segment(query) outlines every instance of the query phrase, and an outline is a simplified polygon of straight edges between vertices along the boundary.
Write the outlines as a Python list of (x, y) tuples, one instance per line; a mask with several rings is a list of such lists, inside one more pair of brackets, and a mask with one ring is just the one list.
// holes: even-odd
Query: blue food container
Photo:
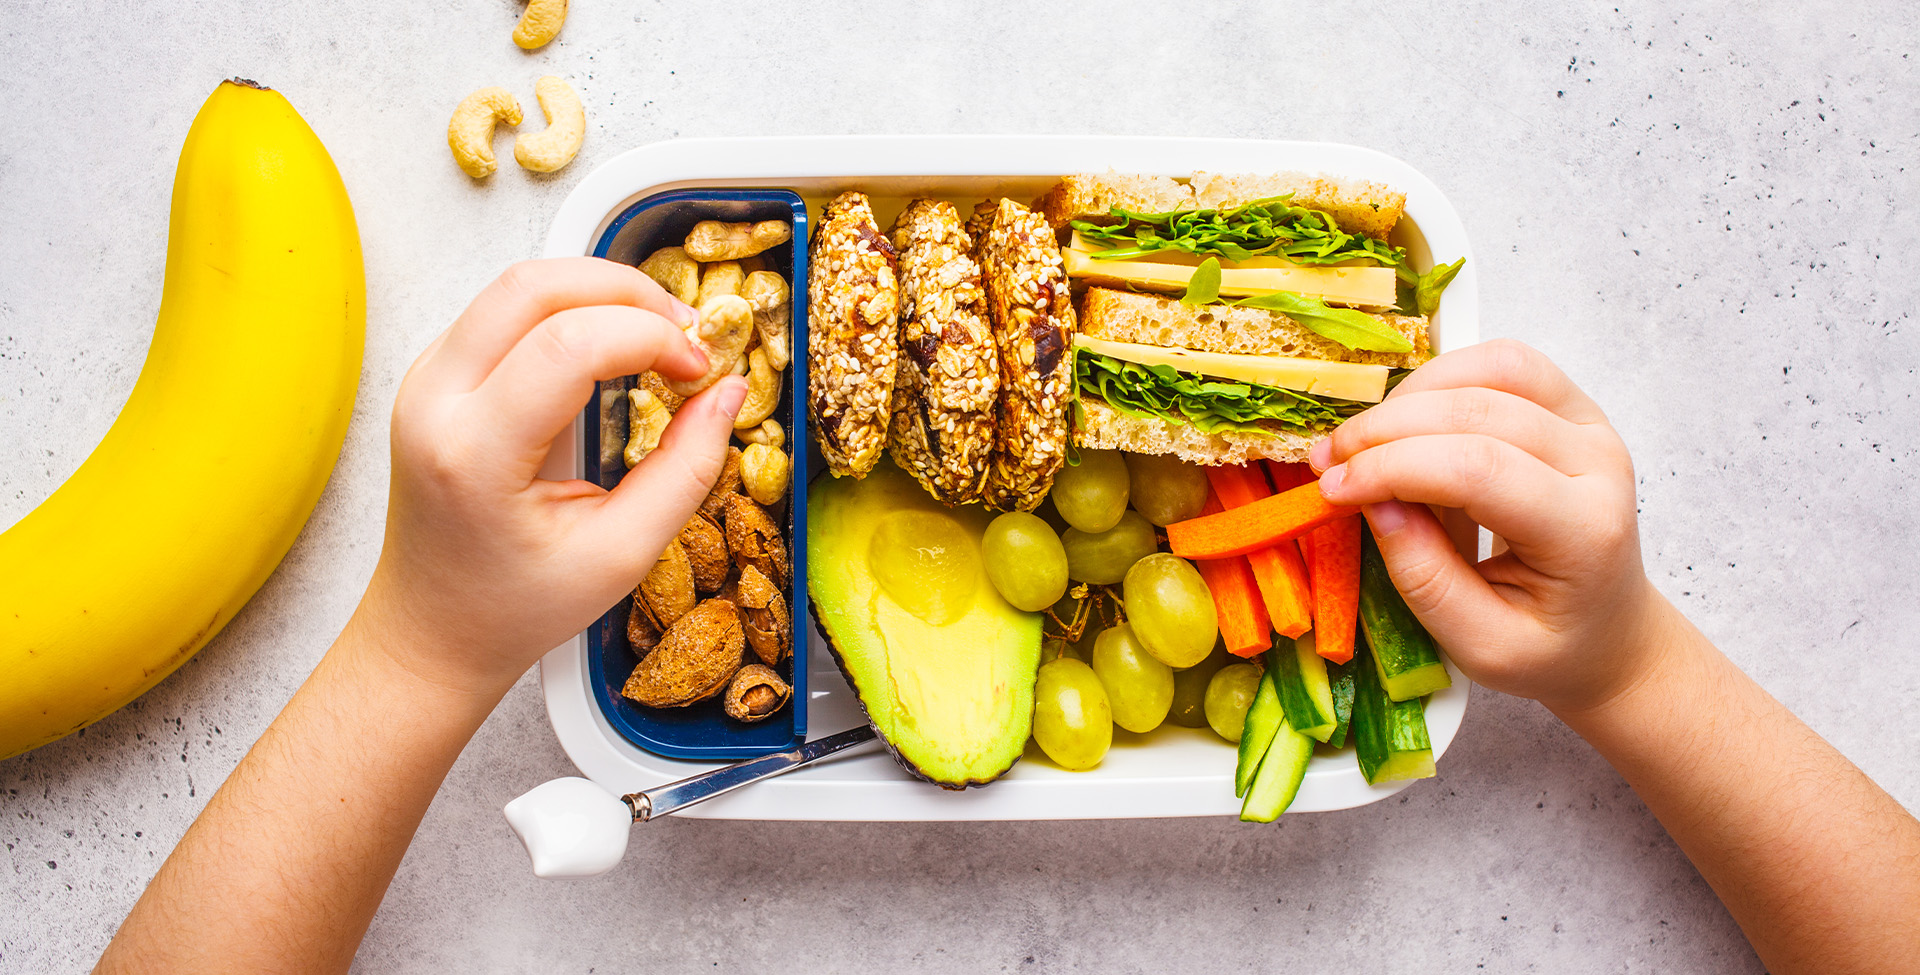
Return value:
[[(681, 244), (695, 223), (703, 220), (744, 221), (783, 219), (793, 223), (793, 240), (762, 254), (766, 267), (787, 277), (792, 293), (791, 335), (793, 357), (786, 371), (785, 397), (773, 417), (785, 427), (793, 471), (784, 520), (793, 572), (787, 595), (792, 625), (792, 655), (777, 668), (794, 689), (792, 700), (780, 712), (756, 724), (742, 724), (723, 714), (720, 696), (685, 708), (658, 709), (641, 706), (620, 694), (637, 661), (625, 635), (632, 600), (623, 600), (586, 632), (589, 677), (596, 704), (608, 723), (634, 746), (671, 758), (704, 761), (731, 761), (786, 750), (806, 741), (808, 603), (805, 585), (805, 487), (808, 482), (806, 409), (807, 209), (799, 194), (779, 189), (691, 189), (659, 193), (634, 202), (611, 221), (595, 243), (593, 255), (635, 265), (657, 249)], [(624, 464), (600, 465), (600, 389), (587, 407), (583, 456), (585, 479), (611, 490), (626, 473)], [(602, 383), (599, 388), (629, 388), (630, 382)]]

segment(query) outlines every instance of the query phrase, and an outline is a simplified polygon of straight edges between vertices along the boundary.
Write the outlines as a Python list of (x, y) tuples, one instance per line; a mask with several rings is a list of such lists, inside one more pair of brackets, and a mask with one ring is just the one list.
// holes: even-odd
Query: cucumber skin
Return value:
[(1271, 672), (1262, 675), (1254, 700), (1248, 711), (1238, 749), (1238, 756), (1235, 774), (1235, 797), (1243, 797), (1255, 779), (1258, 768), (1278, 731), (1284, 724), (1284, 715)]
[(1411, 700), (1450, 686), (1451, 681), (1439, 657), (1438, 647), (1394, 586), (1370, 529), (1362, 533), (1362, 560), (1359, 608), (1359, 626), (1373, 656), (1383, 687), (1395, 701)]
[(1274, 822), (1292, 803), (1302, 782), (1313, 752), (1314, 739), (1283, 724), (1260, 764), (1259, 773), (1249, 788), (1239, 817), (1242, 822)]
[[(1370, 784), (1434, 776), (1431, 742), (1424, 716), (1424, 703), (1419, 697), (1400, 703), (1391, 700), (1381, 685), (1373, 663), (1355, 660), (1355, 690), (1351, 728), (1359, 767)], [(1371, 647), (1359, 647), (1356, 652), (1371, 654)]]
[(1347, 663), (1329, 665), (1330, 688), (1333, 698), (1336, 724), (1326, 744), (1334, 748), (1342, 747), (1346, 742), (1349, 733), (1353, 709), (1355, 689), (1354, 665), (1351, 659)]
[(1319, 741), (1325, 741), (1337, 723), (1326, 671), (1326, 662), (1314, 652), (1311, 632), (1297, 640), (1280, 638), (1270, 652), (1268, 674), (1272, 679), (1289, 727)]

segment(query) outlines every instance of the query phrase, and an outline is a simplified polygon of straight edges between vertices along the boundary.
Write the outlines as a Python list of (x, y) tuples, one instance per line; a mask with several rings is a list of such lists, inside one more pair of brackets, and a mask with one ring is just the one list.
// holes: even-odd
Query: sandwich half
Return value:
[(1459, 263), (1417, 273), (1405, 250), (1387, 240), (1404, 208), (1404, 195), (1377, 183), (1301, 174), (1254, 176), (1198, 173), (1187, 183), (1163, 176), (1089, 175), (1069, 177), (1040, 199), (1037, 208), (1066, 240), (1063, 268), (1081, 293), (1075, 342), (1076, 444), (1168, 455), (1207, 465), (1244, 463), (1251, 458), (1302, 461), (1312, 443), (1341, 422), (1382, 399), (1400, 375), (1432, 358), (1427, 319)]

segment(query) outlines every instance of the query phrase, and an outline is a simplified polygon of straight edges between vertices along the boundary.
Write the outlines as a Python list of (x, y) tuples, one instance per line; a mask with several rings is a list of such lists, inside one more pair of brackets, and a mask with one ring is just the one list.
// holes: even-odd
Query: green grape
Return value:
[(1199, 516), (1207, 498), (1209, 486), (1204, 470), (1172, 455), (1123, 454), (1130, 477), (1132, 507), (1154, 525), (1162, 526)]
[(1219, 635), (1216, 610), (1212, 596), (1199, 572), (1188, 561), (1163, 552), (1139, 558), (1127, 571), (1123, 585), (1123, 600), (1126, 614), (1145, 649), (1170, 667), (1191, 667), (1205, 659)]
[(1204, 707), (1208, 723), (1216, 733), (1230, 742), (1238, 743), (1242, 736), (1247, 712), (1252, 704), (1262, 674), (1259, 667), (1249, 662), (1224, 666), (1213, 675), (1206, 689)]
[(1039, 667), (1034, 693), (1035, 705), (1032, 736), (1049, 758), (1066, 769), (1078, 771), (1099, 765), (1111, 743), (1113, 723), (1110, 703), (1100, 680), (1089, 665), (1075, 658), (1062, 657)]
[(1137, 640), (1130, 626), (1123, 623), (1100, 632), (1095, 644), (1091, 664), (1107, 693), (1115, 724), (1129, 731), (1143, 733), (1158, 727), (1166, 718), (1173, 697), (1174, 679), (1171, 668), (1147, 653)]
[(1216, 642), (1214, 649), (1205, 660), (1195, 666), (1174, 672), (1174, 691), (1167, 720), (1184, 727), (1199, 728), (1207, 726), (1204, 704), (1206, 689), (1214, 673), (1231, 661), (1222, 643)]
[(1061, 467), (1049, 492), (1058, 514), (1075, 528), (1088, 533), (1104, 532), (1114, 527), (1127, 509), (1129, 497), (1129, 472), (1117, 450), (1083, 449), (1080, 453), (1080, 464)]
[(1007, 601), (1022, 611), (1035, 612), (1043, 610), (1061, 598), (1067, 589), (1068, 558), (1059, 538), (1045, 521), (1030, 513), (1016, 511), (999, 515), (986, 528), (982, 540), (986, 574), (993, 585)]
[(1095, 534), (1070, 528), (1060, 537), (1067, 556), (1069, 579), (1094, 584), (1109, 585), (1121, 582), (1134, 563), (1156, 551), (1158, 542), (1152, 526), (1136, 512), (1125, 512), (1115, 526), (1108, 531)]

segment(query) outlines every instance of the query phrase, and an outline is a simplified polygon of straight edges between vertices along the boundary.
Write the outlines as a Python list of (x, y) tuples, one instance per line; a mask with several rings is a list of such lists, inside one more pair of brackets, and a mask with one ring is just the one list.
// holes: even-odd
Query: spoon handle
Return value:
[(634, 822), (646, 822), (653, 818), (669, 814), (759, 780), (779, 775), (805, 766), (840, 751), (873, 740), (877, 735), (871, 727), (865, 725), (830, 736), (810, 741), (794, 749), (749, 759), (648, 790), (621, 797), (632, 810)]

